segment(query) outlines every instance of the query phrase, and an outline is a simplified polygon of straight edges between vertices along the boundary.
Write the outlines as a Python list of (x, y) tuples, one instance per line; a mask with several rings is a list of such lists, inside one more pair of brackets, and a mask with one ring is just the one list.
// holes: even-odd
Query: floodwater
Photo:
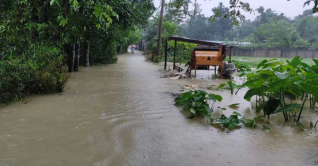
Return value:
[[(293, 126), (283, 124), (281, 115), (273, 115), (269, 122), (263, 122), (271, 128), (271, 132), (263, 132), (260, 127), (254, 130), (244, 128), (229, 132), (223, 131), (208, 125), (206, 121), (199, 118), (187, 119), (187, 115), (174, 105), (172, 93), (177, 93), (181, 87), (187, 84), (196, 84), (203, 88), (212, 84), (218, 84), (225, 80), (217, 80), (203, 79), (210, 72), (198, 71), (198, 79), (190, 79), (172, 80), (159, 77), (163, 74), (162, 63), (158, 65), (146, 62), (144, 57), (137, 51), (135, 54), (126, 54), (118, 56), (118, 63), (106, 66), (84, 68), (78, 73), (72, 73), (66, 86), (66, 90), (60, 94), (29, 97), (22, 101), (16, 102), (0, 109), (0, 166), (81, 166), (134, 165), (138, 166), (147, 165), (187, 165), (192, 166), (197, 165), (246, 166), (285, 166), (318, 165), (318, 135), (316, 131), (309, 129), (301, 131)], [(242, 103), (237, 110), (228, 108), (224, 113), (228, 115), (234, 111), (238, 111), (250, 118), (255, 116), (250, 103), (244, 100), (240, 92), (238, 96), (230, 95), (228, 91), (216, 91), (212, 93), (221, 94), (224, 98), (223, 104), (215, 104), (215, 108), (219, 105), (224, 106), (234, 103)], [(303, 117), (317, 119), (317, 114), (306, 111)], [(221, 110), (216, 110), (216, 114), (222, 114)]]

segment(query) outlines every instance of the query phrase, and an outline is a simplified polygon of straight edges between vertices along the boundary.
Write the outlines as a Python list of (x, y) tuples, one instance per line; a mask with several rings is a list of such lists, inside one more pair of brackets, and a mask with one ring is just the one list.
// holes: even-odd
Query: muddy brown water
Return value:
[[(214, 72), (199, 71), (197, 79), (172, 80), (160, 77), (163, 71), (162, 64), (157, 65), (146, 62), (144, 57), (137, 51), (135, 54), (119, 55), (117, 64), (105, 66), (86, 68), (82, 68), (80, 73), (72, 73), (66, 86), (66, 90), (60, 94), (28, 97), (23, 101), (16, 102), (0, 109), (0, 166), (86, 166), (127, 165), (188, 165), (257, 166), (286, 166), (318, 165), (318, 135), (316, 131), (309, 129), (301, 131), (293, 126), (284, 124), (280, 115), (272, 116), (269, 123), (263, 123), (272, 128), (270, 132), (263, 132), (261, 128), (253, 130), (244, 128), (229, 132), (225, 132), (208, 125), (206, 121), (199, 118), (187, 119), (187, 115), (174, 105), (172, 92), (178, 92), (180, 88), (186, 84), (195, 84), (203, 87), (224, 82), (224, 80), (201, 79)], [(224, 107), (233, 103), (241, 103), (240, 108), (236, 109), (227, 109), (224, 113), (228, 115), (234, 111), (238, 111), (248, 117), (254, 117), (255, 113), (251, 108), (251, 104), (242, 98), (243, 92), (237, 95), (230, 95), (228, 91), (213, 91), (213, 93), (220, 94), (225, 98), (222, 104), (216, 104)], [(313, 120), (317, 120), (317, 114), (312, 111), (306, 111), (304, 117)], [(215, 114), (221, 115), (222, 111), (216, 109)]]

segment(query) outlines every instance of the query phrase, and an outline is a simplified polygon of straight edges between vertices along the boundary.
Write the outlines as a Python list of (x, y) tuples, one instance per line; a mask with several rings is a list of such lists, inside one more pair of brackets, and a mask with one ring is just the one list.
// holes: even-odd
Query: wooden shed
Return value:
[(210, 66), (214, 66), (215, 72), (216, 74), (216, 67), (219, 67), (221, 72), (221, 76), (222, 76), (223, 70), (223, 62), (226, 56), (226, 46), (224, 45), (222, 45), (218, 47), (214, 47), (202, 46), (200, 45), (195, 48), (194, 49), (191, 54), (191, 58), (189, 62), (189, 69), (190, 75), (193, 68), (195, 71), (195, 78), (196, 76), (196, 72), (199, 66), (200, 69), (205, 69), (209, 70)]
[(192, 51), (191, 56), (189, 63), (189, 70), (191, 76), (191, 70), (195, 70), (195, 77), (196, 75), (196, 70), (199, 69), (203, 70), (201, 69), (209, 70), (210, 66), (214, 66), (215, 72), (216, 74), (216, 67), (219, 67), (221, 70), (221, 75), (219, 76), (222, 76), (224, 59), (226, 58), (227, 50), (228, 48), (229, 50), (229, 63), (231, 63), (231, 50), (234, 46), (228, 46), (221, 43), (218, 43), (209, 41), (197, 40), (179, 37), (168, 37), (166, 41), (165, 54), (165, 64), (164, 69), (166, 69), (167, 63), (167, 44), (169, 40), (175, 40), (173, 69), (176, 69), (175, 61), (176, 53), (176, 46), (177, 41), (180, 41), (189, 43), (200, 44)]

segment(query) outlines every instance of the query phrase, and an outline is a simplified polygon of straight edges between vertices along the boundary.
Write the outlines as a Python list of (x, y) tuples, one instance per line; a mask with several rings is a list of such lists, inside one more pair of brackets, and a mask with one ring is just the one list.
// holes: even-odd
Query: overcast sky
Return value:
[[(263, 6), (265, 9), (270, 8), (277, 12), (278, 13), (283, 13), (288, 17), (292, 18), (298, 15), (303, 13), (304, 10), (310, 9), (313, 5), (309, 6), (303, 7), (305, 0), (289, 0), (291, 1), (283, 0), (243, 0), (241, 1), (250, 3), (251, 7), (254, 9), (259, 8), (257, 7)], [(201, 4), (202, 13), (206, 16), (211, 16), (212, 14), (211, 9), (214, 7), (218, 6), (219, 2), (221, 2), (227, 7), (229, 7), (229, 0), (197, 0), (198, 3)], [(247, 19), (251, 19), (253, 20), (257, 16), (257, 12), (254, 14), (244, 13)], [(161, 0), (154, 0), (156, 7), (158, 7), (160, 3)], [(191, 4), (191, 9), (193, 9), (193, 4)], [(194, 2), (194, 0), (190, 1)], [(168, 0), (166, 0), (167, 3)]]

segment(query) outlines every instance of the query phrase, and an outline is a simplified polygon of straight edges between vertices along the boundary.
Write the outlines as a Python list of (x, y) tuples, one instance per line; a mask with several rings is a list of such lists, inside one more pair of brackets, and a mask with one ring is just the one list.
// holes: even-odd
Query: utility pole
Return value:
[[(158, 30), (158, 36), (157, 51), (156, 56), (159, 56), (160, 52), (160, 45), (161, 41), (162, 29), (163, 15), (165, 0), (162, 0), (161, 8), (160, 17), (159, 25)], [(154, 56), (152, 56), (152, 61), (154, 60)]]

